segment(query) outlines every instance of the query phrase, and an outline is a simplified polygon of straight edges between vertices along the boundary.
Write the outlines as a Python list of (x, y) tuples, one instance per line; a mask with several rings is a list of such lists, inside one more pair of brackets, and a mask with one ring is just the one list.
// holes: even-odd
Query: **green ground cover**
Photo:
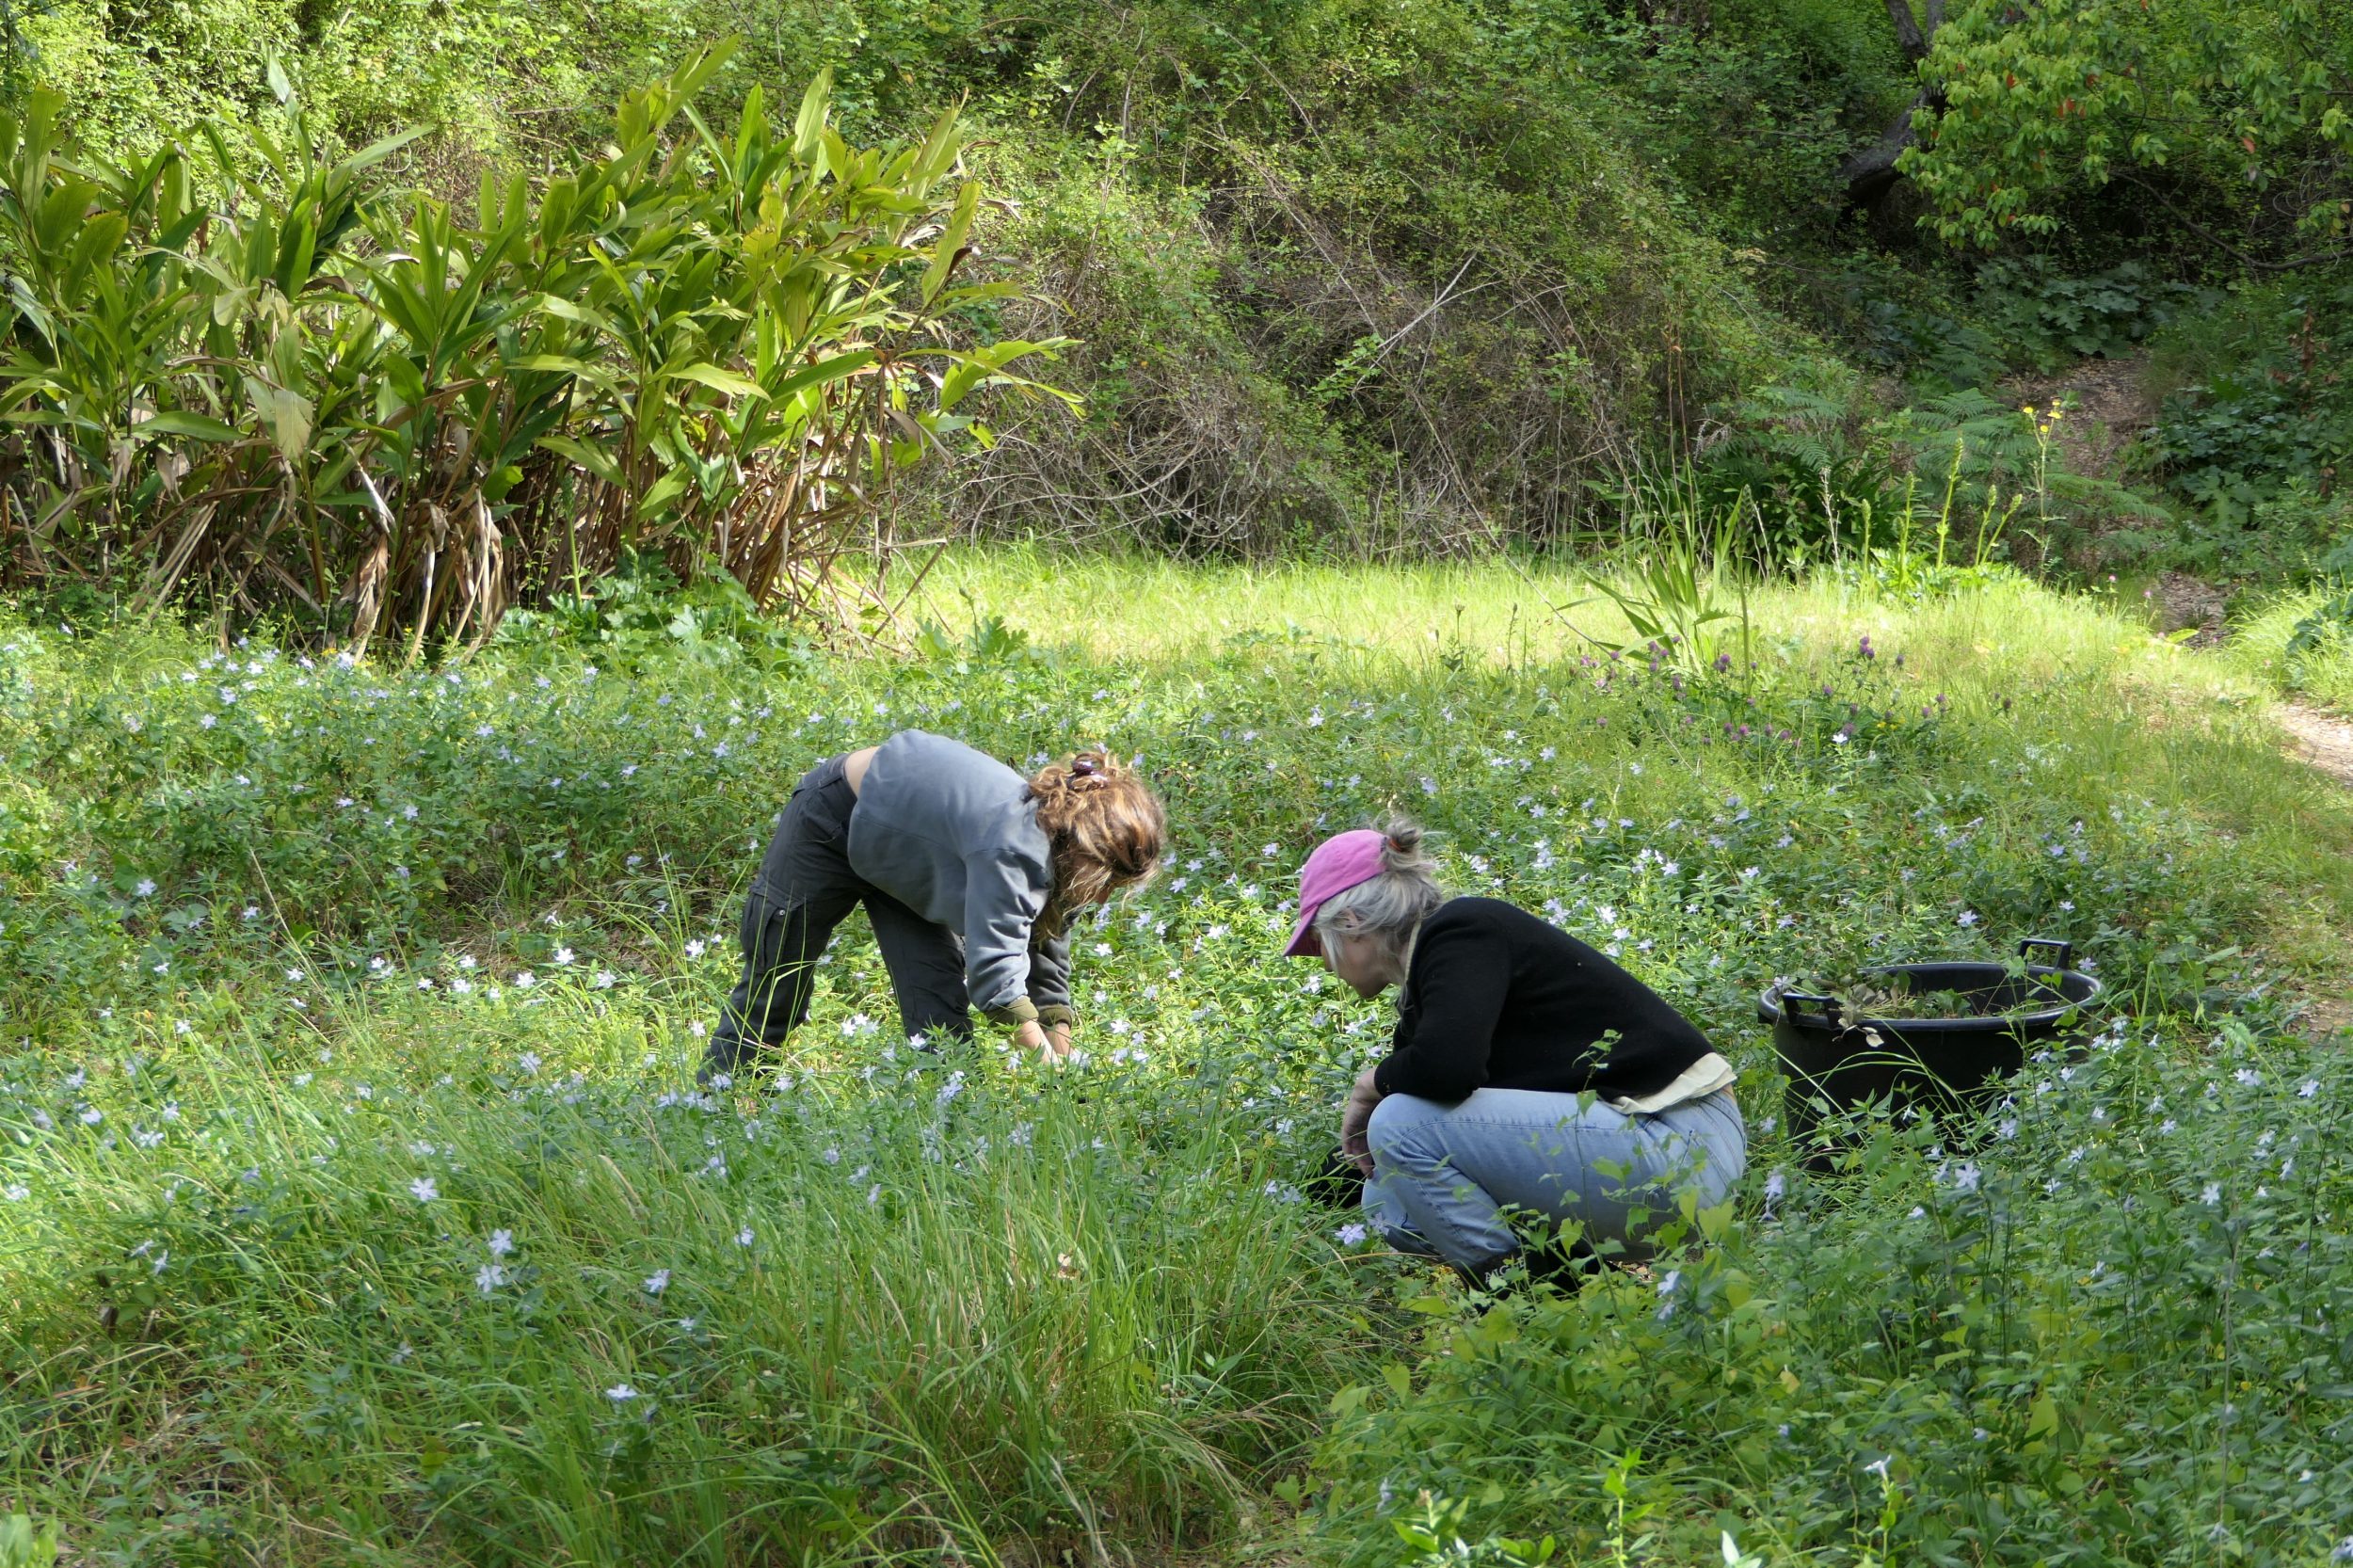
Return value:
[[(2353, 1270), (2345, 1059), (2296, 1032), (2296, 997), (2340, 981), (2353, 809), (2277, 749), (2257, 680), (2166, 645), (2127, 617), (1998, 575), (1906, 600), (1836, 581), (1757, 591), (1714, 647), (1611, 660), (1555, 612), (1592, 591), (1539, 567), (1227, 571), (1001, 553), (949, 557), (925, 585), (922, 653), (852, 659), (679, 638), (591, 643), (529, 626), (476, 661), (412, 670), (12, 614), (0, 644), (0, 1508), (56, 1526), (74, 1562), (1508, 1562), (1529, 1560), (1716, 1561), (1724, 1531), (1764, 1562), (2326, 1562), (2353, 1530)], [(1304, 849), (1394, 803), (1438, 831), (1452, 883), (1544, 908), (1689, 1008), (1742, 1068), (1752, 1170), (1727, 1211), (1686, 1215), (1669, 1257), (1567, 1298), (1478, 1300), (1299, 1199), (1346, 1080), (1383, 1038), (1383, 1014), (1273, 954)], [(1080, 943), (1084, 1066), (1051, 1077), (984, 1045), (932, 1060), (893, 1043), (888, 984), (855, 920), (776, 1076), (698, 1097), (690, 1069), (733, 969), (731, 919), (771, 811), (809, 760), (910, 723), (951, 730), (1016, 760), (1093, 739), (1139, 756), (1172, 805), (1175, 863)], [(1823, 1175), (1789, 1144), (1754, 996), (1775, 977), (1904, 958), (2005, 955), (2026, 934), (2071, 937), (2121, 1001), (2080, 1059), (2037, 1062), (1972, 1139), (1880, 1121)], [(1624, 631), (1589, 603), (1570, 618), (1606, 642)]]

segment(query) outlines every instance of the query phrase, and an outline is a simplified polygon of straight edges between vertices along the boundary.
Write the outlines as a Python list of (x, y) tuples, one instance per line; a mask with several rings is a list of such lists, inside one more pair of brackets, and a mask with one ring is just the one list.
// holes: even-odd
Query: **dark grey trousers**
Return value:
[(972, 1032), (961, 937), (949, 927), (931, 921), (852, 871), (847, 855), (848, 824), (855, 798), (839, 756), (811, 768), (792, 793), (748, 894), (739, 929), (744, 968), (707, 1048), (701, 1078), (735, 1073), (755, 1051), (778, 1044), (807, 1017), (814, 984), (814, 966), (840, 922), (863, 904), (893, 985), (903, 1026), (909, 1036), (969, 1038)]

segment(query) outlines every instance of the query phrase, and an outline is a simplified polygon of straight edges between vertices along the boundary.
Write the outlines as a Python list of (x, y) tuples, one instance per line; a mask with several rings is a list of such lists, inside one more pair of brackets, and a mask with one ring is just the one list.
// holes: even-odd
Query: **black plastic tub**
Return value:
[[(1913, 994), (1953, 992), (1967, 1011), (1953, 1016), (1890, 1018), (1865, 1016), (1842, 1023), (1848, 1009), (1835, 997), (1771, 987), (1759, 998), (1759, 1017), (1769, 1026), (1787, 1083), (1785, 1113), (1791, 1137), (1807, 1145), (1821, 1117), (1817, 1100), (1839, 1112), (1879, 1099), (1898, 1112), (1916, 1109), (1942, 1117), (1993, 1097), (2034, 1049), (2067, 1047), (2084, 1032), (2087, 1009), (2102, 990), (2099, 981), (2071, 968), (2073, 946), (2063, 941), (2028, 937), (2018, 949), (2027, 965), (2023, 976), (1997, 963), (1956, 962), (1889, 965), (1864, 971), (1865, 975)], [(2046, 965), (2033, 962), (2038, 952), (2052, 958)]]

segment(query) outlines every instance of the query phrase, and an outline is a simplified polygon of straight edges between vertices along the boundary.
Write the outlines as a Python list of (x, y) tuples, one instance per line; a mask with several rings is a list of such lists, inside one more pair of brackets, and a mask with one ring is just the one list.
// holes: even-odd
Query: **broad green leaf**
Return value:
[(158, 413), (134, 426), (133, 433), (136, 438), (143, 440), (172, 436), (179, 436), (217, 442), (232, 441), (239, 439), (239, 432), (232, 426), (215, 417), (186, 410), (167, 410)]
[(730, 395), (744, 397), (764, 397), (769, 394), (757, 383), (738, 374), (706, 362), (698, 362), (673, 369), (666, 368), (658, 374), (657, 379), (683, 379), (693, 381)]
[(796, 160), (805, 167), (816, 169), (824, 145), (822, 134), (828, 113), (833, 82), (832, 69), (828, 66), (820, 70), (806, 91), (794, 122), (793, 152)]
[(339, 168), (346, 172), (355, 173), (373, 167), (402, 148), (430, 134), (434, 127), (421, 125), (408, 127), (376, 141), (343, 161)]
[(978, 203), (980, 189), (978, 180), (966, 180), (959, 190), (953, 210), (936, 243), (934, 258), (923, 278), (921, 291), (922, 301), (928, 306), (934, 302), (946, 283), (963, 249)]
[(598, 447), (569, 437), (559, 435), (548, 435), (539, 438), (534, 444), (566, 458), (609, 483), (618, 486), (623, 482), (620, 469), (611, 454)]
[(673, 469), (663, 475), (637, 504), (635, 510), (638, 517), (648, 517), (655, 514), (688, 488), (689, 477), (682, 470)]
[(314, 411), (312, 404), (299, 393), (249, 374), (244, 378), (248, 394), (274, 446), (292, 464), (308, 459)]

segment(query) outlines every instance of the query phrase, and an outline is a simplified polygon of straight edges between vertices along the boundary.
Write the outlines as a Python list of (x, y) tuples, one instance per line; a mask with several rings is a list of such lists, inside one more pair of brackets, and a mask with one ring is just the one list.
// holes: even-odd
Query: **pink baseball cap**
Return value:
[(1385, 835), (1374, 829), (1358, 829), (1336, 835), (1318, 846), (1306, 858), (1300, 874), (1300, 914), (1292, 937), (1284, 951), (1284, 956), (1320, 956), (1323, 950), (1312, 924), (1319, 908), (1332, 897), (1362, 884), (1381, 874)]

